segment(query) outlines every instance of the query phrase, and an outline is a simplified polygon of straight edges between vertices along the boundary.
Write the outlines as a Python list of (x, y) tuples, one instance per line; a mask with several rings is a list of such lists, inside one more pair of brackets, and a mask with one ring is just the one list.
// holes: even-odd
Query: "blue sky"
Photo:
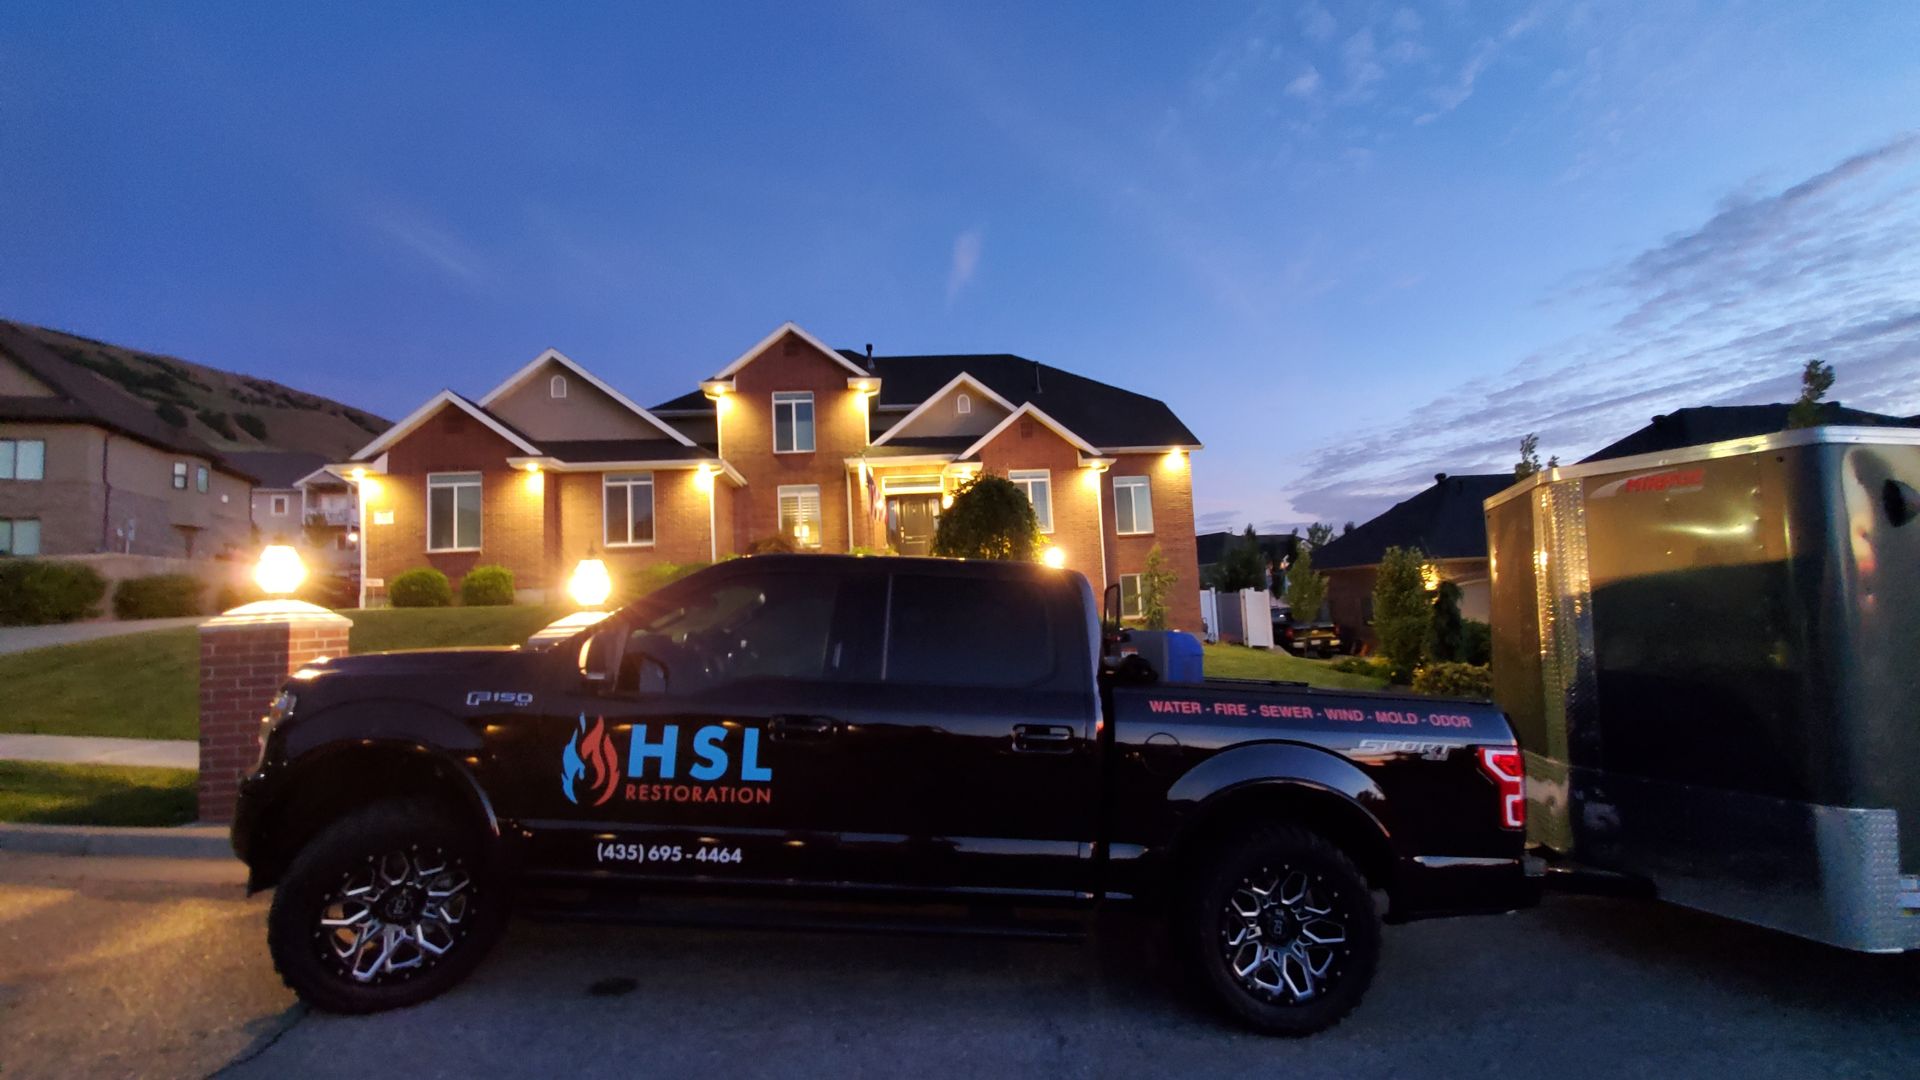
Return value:
[(1209, 447), (1195, 462), (1201, 528), (1365, 518), (1442, 471), (1506, 468), (1524, 432), (1539, 430), (1544, 451), (1574, 458), (1674, 407), (1790, 398), (1798, 364), (1816, 354), (1836, 364), (1840, 401), (1907, 414), (1920, 406), (1920, 4), (1840, 3), (1231, 3), (712, 5), (700, 12), (649, 5), (104, 5), (13, 0), (0, 12), (0, 314), (271, 377), (396, 417), (442, 386), (477, 394), (546, 346), (558, 347), (646, 402), (680, 393), (787, 318), (838, 344), (889, 353), (1013, 351), (1168, 399)]

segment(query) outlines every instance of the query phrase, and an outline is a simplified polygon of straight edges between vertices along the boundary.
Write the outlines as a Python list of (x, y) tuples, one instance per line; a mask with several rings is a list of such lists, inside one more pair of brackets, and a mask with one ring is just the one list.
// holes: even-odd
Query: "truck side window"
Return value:
[(1019, 581), (896, 574), (893, 583), (885, 677), (886, 682), (938, 686), (1024, 687), (1047, 681), (1056, 671), (1056, 649), (1046, 592)]
[(706, 589), (680, 593), (672, 606), (632, 632), (618, 686), (625, 692), (641, 691), (641, 657), (650, 658), (665, 668), (667, 690), (677, 695), (750, 679), (821, 679), (827, 677), (832, 658), (832, 632), (840, 579), (829, 575), (773, 574), (720, 580)]

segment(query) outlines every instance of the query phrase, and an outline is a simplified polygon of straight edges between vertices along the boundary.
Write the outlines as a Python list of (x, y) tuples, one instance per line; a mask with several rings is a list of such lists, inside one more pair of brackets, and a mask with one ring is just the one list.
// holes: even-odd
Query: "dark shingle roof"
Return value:
[(1488, 554), (1482, 501), (1515, 483), (1512, 473), (1455, 475), (1440, 474), (1433, 485), (1314, 551), (1315, 569), (1376, 565), (1388, 547), (1417, 548), (1434, 558), (1461, 558), (1484, 557)]
[(298, 481), (328, 463), (329, 459), (323, 455), (298, 451), (244, 451), (228, 453), (227, 457), (233, 464), (255, 477), (260, 487), (278, 489), (292, 489)]
[(253, 475), (201, 440), (160, 420), (154, 412), (104, 379), (56, 355), (39, 336), (38, 329), (0, 319), (0, 354), (5, 356), (52, 390), (55, 396), (0, 396), (0, 418), (18, 421), (77, 422), (94, 424), (164, 450), (208, 459), (224, 471), (253, 481)]
[[(1786, 429), (1791, 404), (1771, 404), (1767, 405), (1690, 407), (1656, 417), (1647, 425), (1583, 459), (1585, 463), (1768, 434)], [(1866, 426), (1920, 426), (1920, 418), (1905, 418), (1847, 408), (1838, 403), (1823, 403), (1819, 406), (1821, 425)]]
[[(875, 436), (897, 423), (907, 409), (917, 406), (963, 371), (1017, 406), (1030, 403), (1096, 447), (1199, 445), (1200, 441), (1162, 401), (1012, 354), (954, 354), (910, 356), (874, 356), (873, 371), (883, 382), (873, 418)], [(711, 406), (697, 390), (655, 405), (653, 411), (710, 410)], [(865, 354), (841, 349), (840, 354), (859, 366), (866, 367)]]

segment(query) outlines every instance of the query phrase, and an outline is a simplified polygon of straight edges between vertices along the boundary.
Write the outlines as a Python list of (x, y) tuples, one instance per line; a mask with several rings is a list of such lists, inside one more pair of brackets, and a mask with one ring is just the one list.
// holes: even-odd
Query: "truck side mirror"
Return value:
[(613, 689), (620, 673), (629, 632), (623, 627), (615, 627), (592, 636), (582, 648), (580, 659), (581, 674), (589, 687), (603, 693)]
[(1108, 584), (1103, 594), (1102, 613), (1103, 631), (1110, 636), (1118, 633), (1121, 626), (1121, 590), (1118, 583)]

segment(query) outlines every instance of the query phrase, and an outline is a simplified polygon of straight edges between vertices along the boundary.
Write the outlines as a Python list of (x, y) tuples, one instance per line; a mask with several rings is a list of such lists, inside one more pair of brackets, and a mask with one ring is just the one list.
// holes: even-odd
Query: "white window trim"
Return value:
[(568, 395), (568, 387), (565, 375), (557, 373), (549, 377), (549, 395), (551, 399), (566, 399)]
[(784, 529), (784, 502), (790, 496), (801, 499), (811, 494), (818, 514), (818, 519), (814, 524), (819, 533), (809, 542), (801, 545), (804, 549), (824, 548), (824, 506), (820, 500), (820, 484), (806, 484), (802, 485), (779, 485), (776, 490), (776, 529)]
[(210, 491), (211, 472), (207, 465), (196, 466), (194, 480), (194, 490), (199, 493), (206, 493)]
[(963, 392), (957, 395), (955, 401), (955, 411), (957, 415), (969, 415), (971, 412), (971, 396)]
[[(771, 431), (773, 452), (777, 454), (815, 454), (818, 443), (818, 430), (819, 414), (813, 391), (774, 391), (771, 396)], [(780, 409), (784, 405), (794, 405), (803, 400), (809, 405), (811, 420), (810, 425), (811, 445), (803, 449), (797, 446), (797, 419), (795, 423), (796, 445), (793, 449), (781, 450), (778, 439)]]
[[(656, 545), (659, 528), (654, 474), (649, 473), (602, 474), (602, 491), (601, 506), (603, 522), (602, 540), (604, 548), (639, 549), (650, 548)], [(625, 540), (616, 542), (609, 535), (610, 520), (607, 515), (607, 490), (614, 485), (628, 488), (627, 496), (629, 500), (627, 531), (631, 535), (631, 501), (634, 489), (643, 485), (648, 489), (650, 508), (656, 513), (652, 515), (654, 538), (642, 541)]]
[[(1143, 573), (1124, 573), (1117, 576), (1121, 592), (1121, 609), (1120, 613), (1122, 618), (1139, 618), (1144, 616)], [(1127, 587), (1126, 583), (1128, 579), (1134, 579), (1133, 598), (1136, 610), (1127, 610)]]
[[(1114, 491), (1116, 536), (1135, 536), (1150, 535), (1154, 534), (1150, 478), (1142, 475), (1114, 477), (1112, 485)], [(1136, 529), (1126, 530), (1121, 528), (1118, 510), (1119, 501), (1123, 487), (1129, 492), (1128, 496), (1135, 520)], [(1147, 528), (1143, 529), (1138, 528), (1141, 517), (1141, 504), (1138, 496), (1131, 493), (1137, 490), (1145, 491)]]
[[(11, 448), (10, 461), (7, 473), (0, 476), (0, 480), (14, 480), (30, 483), (44, 481), (46, 452), (44, 439), (0, 439), (0, 447)], [(31, 477), (21, 475), (22, 448), (28, 446), (39, 446), (40, 474)]]
[[(1046, 525), (1039, 530), (1044, 534), (1051, 535), (1054, 531), (1054, 518), (1053, 488), (1050, 469), (1020, 469), (1008, 471), (1008, 479), (1019, 485), (1023, 481), (1044, 481), (1046, 485)], [(1032, 502), (1031, 487), (1023, 486), (1023, 491)]]
[(285, 495), (271, 495), (270, 500), (270, 516), (280, 517), (288, 514), (290, 506), (290, 497)]
[(170, 481), (171, 489), (183, 491), (189, 488), (189, 475), (187, 469), (187, 461), (175, 461), (172, 466)]
[[(430, 553), (478, 553), (484, 548), (484, 480), (481, 473), (473, 471), (432, 473), (427, 474), (427, 497), (425, 510), (426, 524), (426, 551)], [(479, 490), (481, 501), (480, 529), (482, 535), (474, 546), (434, 547), (432, 542), (433, 530), (432, 491), (437, 487), (455, 489), (455, 519), (453, 533), (457, 542), (457, 489), (470, 485)], [(452, 478), (473, 476), (475, 480), (457, 479), (439, 480), (443, 477)]]

